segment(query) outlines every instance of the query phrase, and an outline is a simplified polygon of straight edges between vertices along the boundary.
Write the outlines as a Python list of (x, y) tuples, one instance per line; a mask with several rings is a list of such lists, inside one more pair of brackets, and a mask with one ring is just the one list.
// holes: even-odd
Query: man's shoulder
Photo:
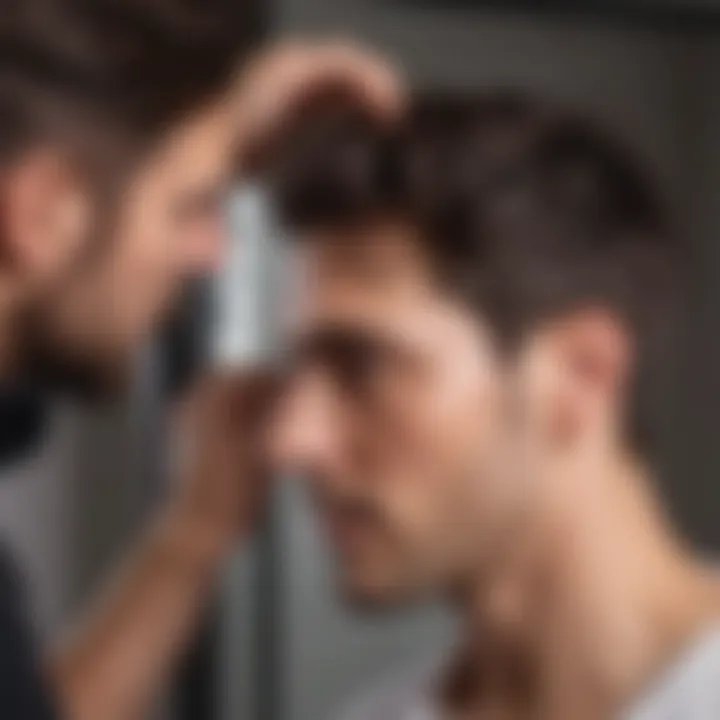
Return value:
[(367, 692), (350, 704), (339, 716), (339, 720), (436, 720), (436, 713), (433, 708), (434, 704), (434, 689), (440, 670), (440, 664), (436, 661), (429, 661), (401, 671), (389, 673), (387, 677), (377, 683)]
[(636, 706), (625, 716), (625, 720), (673, 720), (677, 718), (685, 718), (689, 720), (717, 720), (720, 716), (720, 623), (708, 630), (680, 656), (652, 687)]

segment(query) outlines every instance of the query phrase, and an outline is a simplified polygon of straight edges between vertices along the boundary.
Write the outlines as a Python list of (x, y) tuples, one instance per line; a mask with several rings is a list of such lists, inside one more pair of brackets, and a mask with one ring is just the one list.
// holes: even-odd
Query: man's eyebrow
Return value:
[(316, 328), (299, 338), (292, 351), (292, 358), (295, 363), (318, 361), (328, 361), (348, 359), (375, 352), (391, 353), (400, 351), (399, 345), (390, 337), (380, 331), (356, 326), (347, 326), (340, 324), (332, 324)]
[(333, 324), (314, 329), (301, 337), (295, 344), (293, 355), (298, 359), (303, 360), (329, 358), (355, 352), (365, 352), (369, 350), (386, 348), (390, 345), (389, 341), (378, 333), (359, 327), (351, 327)]

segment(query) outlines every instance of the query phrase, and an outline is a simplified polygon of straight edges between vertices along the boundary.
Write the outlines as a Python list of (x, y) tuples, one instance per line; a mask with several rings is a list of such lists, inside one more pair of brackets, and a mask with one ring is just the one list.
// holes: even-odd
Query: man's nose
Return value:
[(301, 472), (320, 467), (325, 467), (337, 459), (339, 448), (340, 419), (337, 406), (328, 389), (321, 380), (308, 377), (294, 384), (279, 402), (271, 427), (270, 438), (270, 452), (273, 463), (278, 469), (293, 472)]

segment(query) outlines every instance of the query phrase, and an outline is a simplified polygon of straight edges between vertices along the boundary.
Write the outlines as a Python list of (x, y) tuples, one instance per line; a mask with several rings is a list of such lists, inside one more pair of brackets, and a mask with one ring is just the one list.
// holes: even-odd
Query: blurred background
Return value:
[[(564, 0), (496, 0), (275, 0), (274, 4), (257, 0), (262, 10), (257, 37), (324, 34), (350, 36), (374, 45), (399, 61), (414, 85), (470, 89), (498, 85), (525, 87), (579, 104), (615, 127), (653, 162), (674, 205), (693, 255), (692, 319), (678, 348), (684, 381), (653, 400), (664, 438), (663, 489), (678, 522), (695, 545), (709, 554), (720, 549), (720, 444), (716, 439), (720, 418), (720, 202), (720, 0)], [(269, 341), (273, 284), (278, 285), (276, 238), (258, 193), (240, 189), (229, 210), (233, 242), (226, 271), (213, 287), (197, 288), (168, 334), (139, 358), (136, 389), (121, 405), (91, 412), (63, 406), (48, 408), (46, 421), (20, 412), (18, 426), (43, 427), (30, 463), (20, 455), (0, 487), (0, 527), (29, 569), (29, 581), (35, 593), (39, 633), (50, 637), (77, 611), (153, 510), (165, 480), (163, 455), (167, 404), (206, 359), (218, 352), (252, 353)], [(316, 720), (324, 718), (404, 661), (443, 646), (452, 638), (452, 623), (436, 608), (415, 608), (399, 617), (361, 621), (346, 614), (334, 601), (326, 558), (301, 495), (291, 481), (282, 485), (265, 534), (230, 563), (208, 622), (158, 716), (196, 720)], [(217, 294), (232, 311), (214, 336), (209, 307)]]

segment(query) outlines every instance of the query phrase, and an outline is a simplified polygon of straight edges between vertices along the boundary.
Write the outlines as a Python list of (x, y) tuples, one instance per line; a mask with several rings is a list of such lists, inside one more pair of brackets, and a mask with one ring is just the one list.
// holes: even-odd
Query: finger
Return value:
[(236, 429), (263, 422), (269, 411), (279, 391), (280, 381), (278, 373), (269, 368), (253, 368), (249, 369), (222, 371), (214, 375), (211, 391), (213, 397), (212, 401), (224, 414), (230, 427)]
[(346, 42), (329, 45), (320, 50), (319, 67), (327, 69), (323, 81), (341, 84), (346, 89), (356, 95), (357, 99), (367, 108), (385, 118), (392, 119), (400, 115), (405, 103), (404, 83), (396, 66), (384, 58), (361, 47)]
[(376, 98), (383, 106), (397, 106), (402, 100), (405, 85), (397, 64), (373, 50), (346, 39), (330, 40), (311, 42), (288, 41), (267, 51), (254, 63), (246, 76), (256, 80), (261, 84), (269, 82), (285, 94), (294, 86), (301, 90), (307, 83), (346, 81), (350, 87), (355, 87), (362, 91), (369, 91), (370, 98)]
[(392, 117), (400, 112), (404, 104), (404, 84), (396, 68), (387, 60), (358, 46), (344, 41), (284, 50), (277, 55), (271, 55), (265, 67), (254, 75), (257, 83), (257, 94), (266, 93), (269, 85), (273, 91), (267, 94), (269, 106), (262, 111), (281, 123), (314, 97), (332, 91), (344, 93), (353, 97), (364, 106), (384, 117)]
[(300, 55), (284, 57), (284, 67), (276, 69), (275, 81), (280, 96), (278, 103), (285, 106), (280, 121), (285, 121), (316, 98), (331, 94), (344, 95), (356, 101), (363, 107), (385, 120), (395, 119), (401, 112), (404, 105), (404, 85), (397, 70), (386, 60), (359, 47), (344, 43), (321, 45), (311, 50), (306, 48)]

